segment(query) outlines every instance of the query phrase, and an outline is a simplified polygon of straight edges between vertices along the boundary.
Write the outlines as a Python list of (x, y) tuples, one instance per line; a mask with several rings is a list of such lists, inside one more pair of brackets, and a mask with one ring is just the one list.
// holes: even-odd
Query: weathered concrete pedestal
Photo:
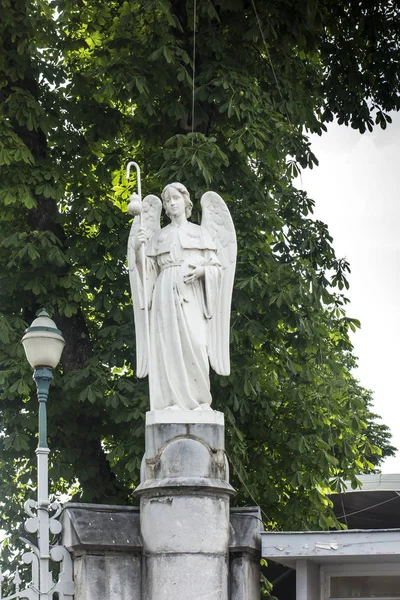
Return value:
[(224, 449), (224, 423), (222, 414), (215, 411), (169, 411), (154, 411), (147, 414), (146, 429), (146, 451), (141, 468), (141, 483), (135, 493), (140, 496), (140, 519), (144, 553), (145, 585), (145, 600), (186, 600), (190, 598), (228, 600), (228, 567), (230, 530), (229, 511), (229, 498), (235, 492), (229, 483), (228, 465)]
[(224, 450), (224, 416), (214, 411), (168, 411), (147, 412), (146, 427), (146, 449), (141, 468), (141, 482), (135, 493), (140, 499), (140, 509), (86, 505), (66, 505), (64, 512), (64, 543), (73, 554), (76, 591), (75, 600), (259, 600), (260, 531), (262, 526), (258, 508), (234, 509), (230, 512), (230, 497), (235, 493), (229, 482), (228, 464)]

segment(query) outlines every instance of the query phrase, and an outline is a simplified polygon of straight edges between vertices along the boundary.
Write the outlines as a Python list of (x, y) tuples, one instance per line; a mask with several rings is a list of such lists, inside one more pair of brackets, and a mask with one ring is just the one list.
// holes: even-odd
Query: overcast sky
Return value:
[[(378, 129), (362, 135), (348, 127), (332, 124), (325, 136), (312, 136), (312, 148), (320, 163), (316, 169), (304, 171), (297, 185), (307, 191), (309, 196), (316, 201), (315, 217), (328, 224), (337, 256), (348, 258), (351, 267), (349, 295), (351, 302), (347, 309), (347, 315), (361, 320), (361, 328), (352, 338), (355, 348), (355, 355), (359, 357), (359, 367), (355, 374), (363, 386), (373, 390), (375, 402), (374, 409), (391, 428), (393, 435), (392, 444), (400, 449), (400, 361), (399, 352), (400, 330), (400, 237), (398, 233), (400, 213), (399, 193), (400, 165), (400, 116), (394, 113), (392, 124), (384, 131)], [(400, 473), (400, 451), (396, 458), (386, 459), (382, 469), (384, 473)]]

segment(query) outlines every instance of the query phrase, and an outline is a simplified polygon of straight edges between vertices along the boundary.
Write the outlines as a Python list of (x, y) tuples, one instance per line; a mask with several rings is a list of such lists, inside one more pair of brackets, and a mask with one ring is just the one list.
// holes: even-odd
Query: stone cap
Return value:
[(211, 424), (224, 426), (224, 415), (222, 412), (213, 410), (165, 410), (154, 410), (146, 412), (146, 426), (161, 424)]
[(139, 507), (130, 507), (111, 505), (68, 503), (64, 507), (61, 517), (63, 529), (63, 544), (74, 553), (82, 553), (96, 550), (97, 553), (116, 552), (136, 552), (142, 548), (142, 544), (140, 536), (140, 520)]
[[(142, 542), (140, 532), (140, 507), (130, 507), (111, 505), (105, 505), (74, 503), (67, 503), (64, 508), (61, 518), (63, 527), (62, 542), (75, 556), (82, 554), (104, 554), (121, 552), (128, 553), (142, 552)], [(228, 549), (232, 553), (248, 552), (260, 557), (261, 547), (261, 533), (264, 529), (261, 517), (260, 507), (238, 507), (230, 510), (231, 535)]]
[(239, 552), (248, 552), (260, 555), (261, 551), (261, 534), (264, 530), (260, 507), (257, 506), (253, 507), (245, 507), (231, 508), (230, 514), (231, 530), (231, 535), (229, 547), (230, 552), (234, 553)]

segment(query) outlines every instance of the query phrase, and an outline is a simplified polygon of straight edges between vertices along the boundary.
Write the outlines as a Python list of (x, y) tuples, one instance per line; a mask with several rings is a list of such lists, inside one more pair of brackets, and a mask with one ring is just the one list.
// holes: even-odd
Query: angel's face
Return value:
[(175, 218), (180, 217), (185, 214), (185, 198), (178, 190), (171, 186), (171, 187), (166, 190), (164, 203), (165, 209), (168, 215), (171, 219)]

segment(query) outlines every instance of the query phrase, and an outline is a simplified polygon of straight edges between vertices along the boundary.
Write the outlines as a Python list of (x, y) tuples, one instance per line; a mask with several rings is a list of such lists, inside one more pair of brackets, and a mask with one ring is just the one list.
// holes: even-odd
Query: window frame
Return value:
[[(330, 597), (330, 581), (332, 577), (343, 577), (351, 575), (356, 576), (360, 576), (367, 575), (373, 577), (383, 577), (386, 575), (395, 575), (400, 576), (400, 562), (388, 562), (383, 564), (348, 563), (332, 564), (326, 565), (322, 564), (320, 569), (321, 581), (321, 600), (355, 600), (353, 599), (347, 599)], [(398, 595), (390, 597), (374, 597), (373, 600), (400, 600), (400, 589)], [(356, 600), (372, 600), (372, 598), (361, 598)]]

